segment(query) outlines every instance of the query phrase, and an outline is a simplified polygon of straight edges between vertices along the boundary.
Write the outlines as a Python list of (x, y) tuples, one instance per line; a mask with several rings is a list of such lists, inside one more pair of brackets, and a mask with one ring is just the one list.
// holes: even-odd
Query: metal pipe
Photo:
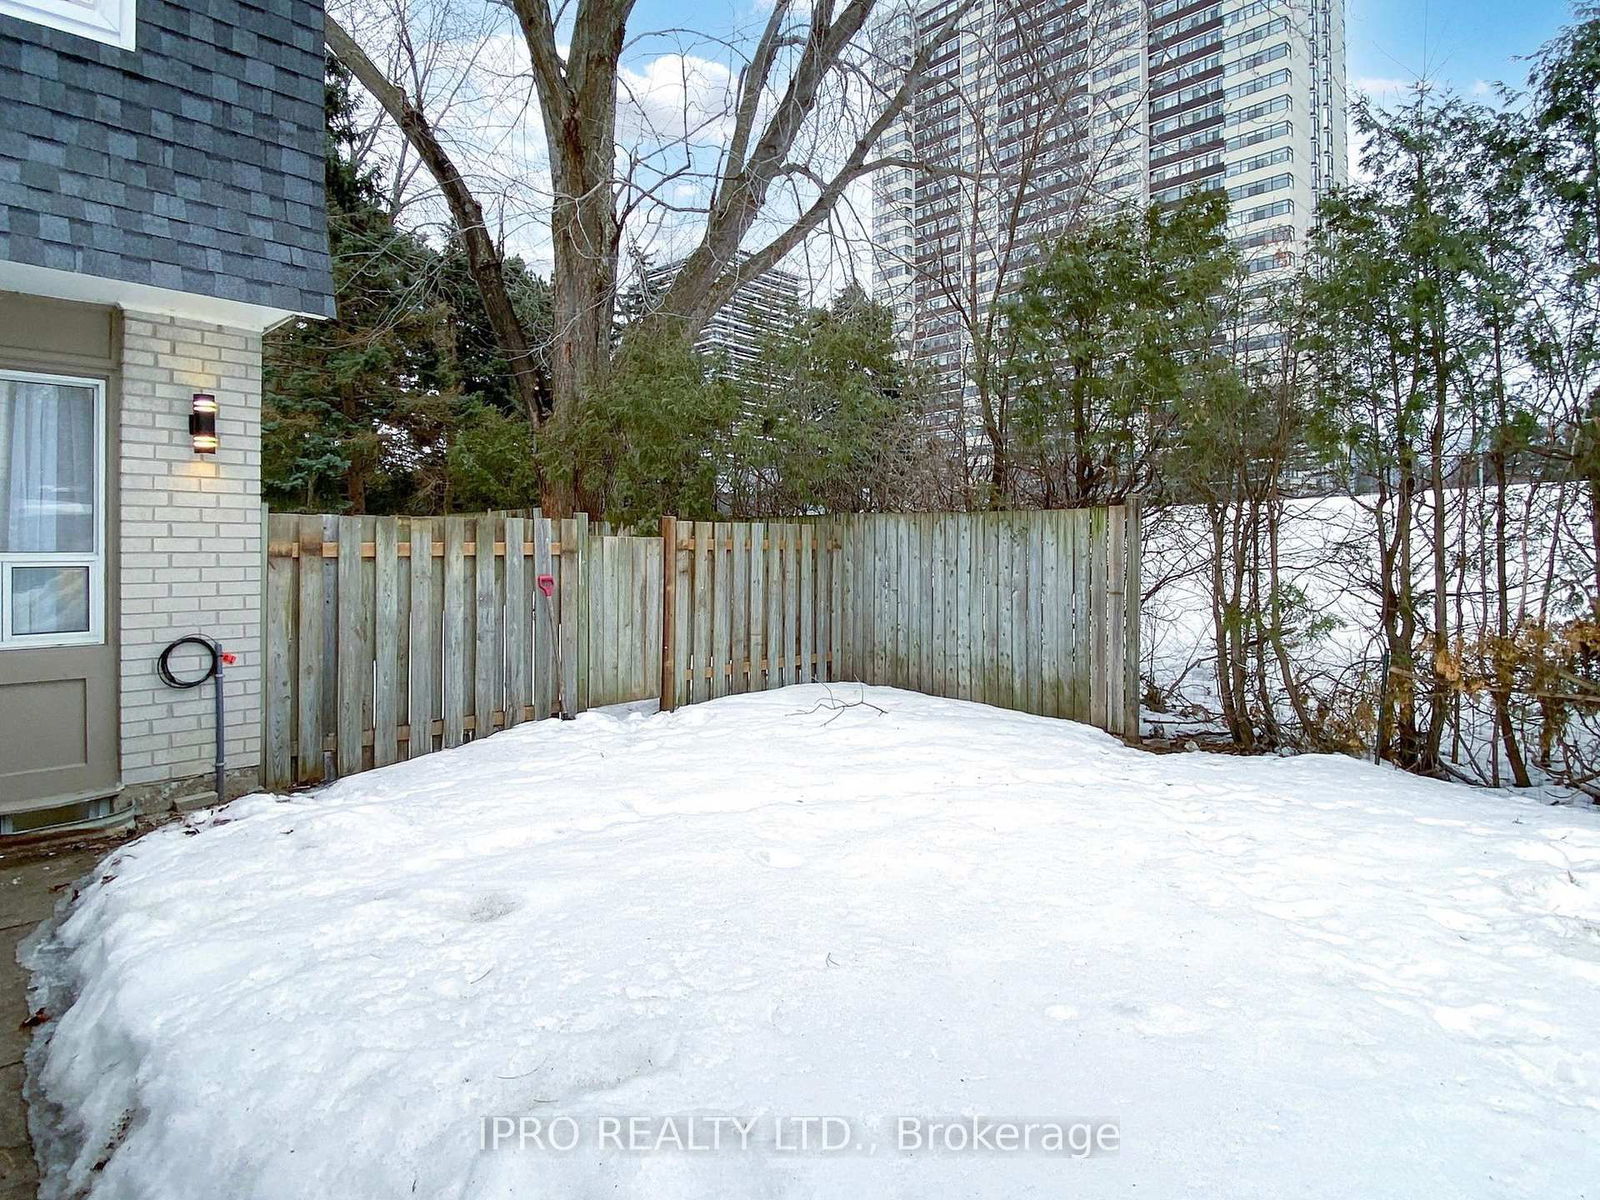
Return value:
[[(215, 640), (203, 634), (192, 634), (176, 639), (165, 647), (157, 661), (157, 673), (165, 685), (178, 690), (187, 690), (199, 686), (209, 679), (214, 681), (214, 787), (218, 805), (225, 802), (225, 708), (223, 690), (224, 676), (223, 665), (233, 660), (233, 656), (224, 652)], [(205, 671), (195, 678), (183, 678), (176, 675), (171, 668), (170, 660), (173, 653), (186, 645), (200, 646), (209, 653), (210, 659)]]

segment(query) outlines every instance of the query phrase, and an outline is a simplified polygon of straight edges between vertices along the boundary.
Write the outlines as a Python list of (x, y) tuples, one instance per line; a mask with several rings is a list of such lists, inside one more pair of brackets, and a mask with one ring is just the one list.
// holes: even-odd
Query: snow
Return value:
[[(119, 849), (25, 954), (53, 1014), (30, 1054), (33, 1128), (47, 1171), (42, 1197), (200, 1198), (781, 1197), (1595, 1197), (1600, 1191), (1600, 828), (1596, 813), (1411, 777), (1347, 759), (1145, 754), (1082, 726), (888, 689), (835, 686), (834, 696), (875, 704), (831, 710), (820, 686), (733, 697), (663, 715), (598, 713), (530, 726), (293, 798), (255, 797)], [(1082, 1157), (1053, 1150), (902, 1151), (898, 1119), (1116, 1122), (1121, 1144)], [(755, 1122), (748, 1148), (620, 1150), (600, 1142), (601, 1119), (687, 1119)], [(487, 1117), (571, 1120), (579, 1148), (481, 1147)], [(842, 1117), (849, 1144), (837, 1151), (782, 1149), (785, 1116)]]

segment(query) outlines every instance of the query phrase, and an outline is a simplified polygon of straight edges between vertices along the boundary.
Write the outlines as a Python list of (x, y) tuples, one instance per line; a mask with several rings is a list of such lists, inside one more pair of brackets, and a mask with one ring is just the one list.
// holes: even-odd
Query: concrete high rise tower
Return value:
[(877, 44), (887, 78), (904, 69), (915, 45), (939, 42), (905, 113), (885, 137), (883, 152), (916, 163), (883, 171), (874, 183), (875, 286), (878, 298), (892, 305), (913, 360), (944, 382), (942, 408), (953, 434), (980, 438), (999, 309), (1052, 235), (1107, 207), (1176, 199), (1190, 189), (1223, 188), (1231, 200), (1230, 234), (1251, 272), (1268, 279), (1297, 262), (1321, 196), (1347, 178), (1344, 0), (981, 0), (952, 25), (963, 0), (902, 0), (879, 24)]

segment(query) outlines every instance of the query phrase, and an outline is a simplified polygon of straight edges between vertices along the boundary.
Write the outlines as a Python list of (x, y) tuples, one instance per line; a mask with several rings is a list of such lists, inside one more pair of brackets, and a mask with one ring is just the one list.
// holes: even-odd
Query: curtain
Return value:
[(0, 553), (71, 552), (89, 554), (95, 550), (95, 466), (94, 391), (84, 387), (0, 379)]

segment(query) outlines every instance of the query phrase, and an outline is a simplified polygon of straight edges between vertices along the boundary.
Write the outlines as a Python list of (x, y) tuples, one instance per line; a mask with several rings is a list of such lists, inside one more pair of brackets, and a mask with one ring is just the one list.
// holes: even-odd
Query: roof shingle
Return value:
[(323, 192), (323, 66), (320, 0), (139, 0), (137, 49), (131, 52), (1, 15), (0, 19), (0, 258), (300, 312), (333, 315)]

